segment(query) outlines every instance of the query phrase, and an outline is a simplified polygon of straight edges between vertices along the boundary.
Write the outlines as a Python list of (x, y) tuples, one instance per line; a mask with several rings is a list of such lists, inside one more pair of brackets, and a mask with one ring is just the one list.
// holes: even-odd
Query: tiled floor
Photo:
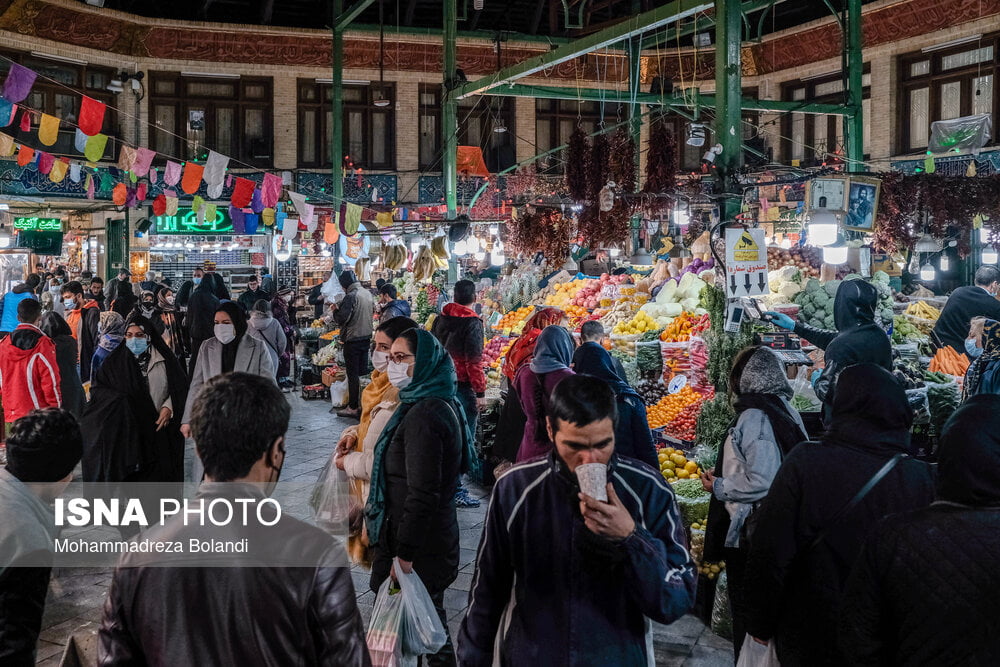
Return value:
[[(79, 651), (92, 661), (96, 656), (94, 636), (111, 575), (108, 569), (65, 569), (53, 573), (37, 655), (39, 665), (58, 665), (70, 636), (76, 634)], [(287, 457), (281, 480), (313, 482), (329, 456), (340, 432), (349, 422), (328, 414), (328, 406), (320, 401), (302, 401), (297, 395), (288, 394), (293, 407), (292, 421), (287, 440)], [(731, 665), (733, 661), (731, 643), (714, 635), (694, 616), (688, 616), (669, 626), (654, 625), (654, 644), (657, 666), (714, 666)], [(444, 604), (448, 614), (451, 633), (454, 638), (465, 609), (475, 565), (474, 561), (486, 510), (485, 499), (480, 508), (459, 508), (461, 536), (460, 572), (457, 579), (445, 595)], [(375, 595), (370, 591), (368, 573), (355, 566), (352, 572), (361, 613), (366, 623), (370, 617)], [(489, 490), (474, 488), (469, 489), (476, 497), (486, 498)]]

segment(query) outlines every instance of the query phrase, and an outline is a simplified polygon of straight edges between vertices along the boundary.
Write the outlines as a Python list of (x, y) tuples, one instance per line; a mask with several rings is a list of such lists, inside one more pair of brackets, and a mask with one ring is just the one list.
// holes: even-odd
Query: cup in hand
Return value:
[(576, 466), (576, 473), (581, 491), (585, 494), (593, 498), (604, 502), (608, 501), (607, 491), (606, 487), (607, 481), (607, 465), (603, 463), (589, 463)]

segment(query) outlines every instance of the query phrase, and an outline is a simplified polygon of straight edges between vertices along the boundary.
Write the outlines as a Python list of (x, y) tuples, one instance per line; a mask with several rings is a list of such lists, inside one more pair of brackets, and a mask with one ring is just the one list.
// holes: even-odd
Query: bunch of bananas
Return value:
[(434, 237), (431, 242), (431, 249), (435, 257), (445, 260), (449, 259), (449, 254), (447, 246), (447, 237), (442, 234)]
[(358, 280), (365, 282), (370, 281), (371, 277), (371, 260), (367, 257), (363, 257), (358, 259), (355, 265), (354, 270)]
[(405, 266), (407, 258), (407, 253), (403, 245), (397, 242), (387, 244), (383, 249), (383, 257), (386, 268), (392, 270), (399, 270)]
[(427, 282), (431, 280), (435, 271), (439, 268), (439, 261), (429, 246), (425, 245), (421, 245), (417, 251), (413, 261), (414, 282)]

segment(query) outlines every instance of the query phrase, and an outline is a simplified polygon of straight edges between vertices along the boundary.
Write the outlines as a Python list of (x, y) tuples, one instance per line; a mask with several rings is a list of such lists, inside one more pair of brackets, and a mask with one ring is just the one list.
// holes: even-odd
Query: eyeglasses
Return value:
[(397, 364), (406, 363), (408, 359), (415, 359), (415, 355), (408, 353), (398, 353), (400, 354), (390, 355), (390, 360)]

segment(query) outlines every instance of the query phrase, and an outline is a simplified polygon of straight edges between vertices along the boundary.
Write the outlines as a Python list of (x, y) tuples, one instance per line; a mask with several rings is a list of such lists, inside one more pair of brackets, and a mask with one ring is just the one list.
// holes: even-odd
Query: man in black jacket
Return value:
[(1000, 289), (1000, 270), (993, 266), (983, 266), (978, 269), (974, 279), (975, 285), (957, 288), (950, 296), (932, 332), (932, 339), (941, 346), (949, 346), (961, 354), (966, 354), (965, 341), (969, 335), (971, 319), (980, 316), (995, 320), (1000, 320), (1000, 302), (996, 297)]
[(936, 664), (981, 665), (1000, 664), (1000, 635), (997, 631), (997, 601), (1000, 596), (1000, 571), (995, 567), (1000, 549), (1000, 421), (1000, 396), (987, 394), (971, 397), (947, 422), (939, 448), (937, 502), (927, 508), (890, 516), (873, 530), (848, 582), (840, 615), (840, 648), (852, 665), (929, 665)]
[[(101, 665), (142, 664), (155, 666), (178, 665), (317, 665), (366, 666), (371, 663), (344, 548), (322, 531), (273, 508), (278, 503), (265, 494), (280, 478), (290, 407), (273, 380), (241, 372), (214, 377), (203, 386), (194, 404), (191, 426), (206, 477), (196, 499), (208, 503), (223, 502), (236, 509), (236, 518), (219, 525), (190, 519), (180, 514), (146, 531), (141, 538), (152, 543), (181, 543), (186, 555), (124, 554), (113, 576), (98, 637), (98, 660)], [(212, 540), (247, 544), (242, 552), (191, 555), (188, 543)], [(184, 558), (196, 567), (163, 567), (165, 559)], [(248, 518), (243, 520), (239, 507), (250, 500)]]
[(4, 566), (0, 574), (0, 663), (6, 667), (32, 667), (35, 663), (35, 650), (40, 630), (51, 571), (52, 551), (58, 532), (50, 504), (66, 487), (82, 454), (82, 437), (76, 421), (67, 411), (52, 408), (32, 412), (12, 424), (6, 441), (7, 465), (0, 472), (0, 504), (4, 509), (4, 520), (0, 529), (0, 562)]
[(818, 399), (823, 400), (825, 418), (829, 420), (833, 397), (833, 390), (839, 373), (849, 366), (857, 364), (870, 363), (892, 372), (892, 351), (888, 335), (875, 321), (878, 298), (877, 288), (863, 280), (848, 280), (839, 285), (834, 302), (834, 315), (837, 331), (826, 331), (792, 320), (789, 316), (774, 312), (767, 313), (775, 325), (794, 332), (824, 351), (824, 370), (813, 382)]
[(238, 300), (239, 305), (243, 308), (244, 312), (248, 313), (252, 310), (255, 303), (259, 300), (263, 300), (270, 301), (270, 297), (263, 290), (259, 289), (260, 282), (258, 276), (253, 276), (248, 281), (247, 288), (240, 296)]

